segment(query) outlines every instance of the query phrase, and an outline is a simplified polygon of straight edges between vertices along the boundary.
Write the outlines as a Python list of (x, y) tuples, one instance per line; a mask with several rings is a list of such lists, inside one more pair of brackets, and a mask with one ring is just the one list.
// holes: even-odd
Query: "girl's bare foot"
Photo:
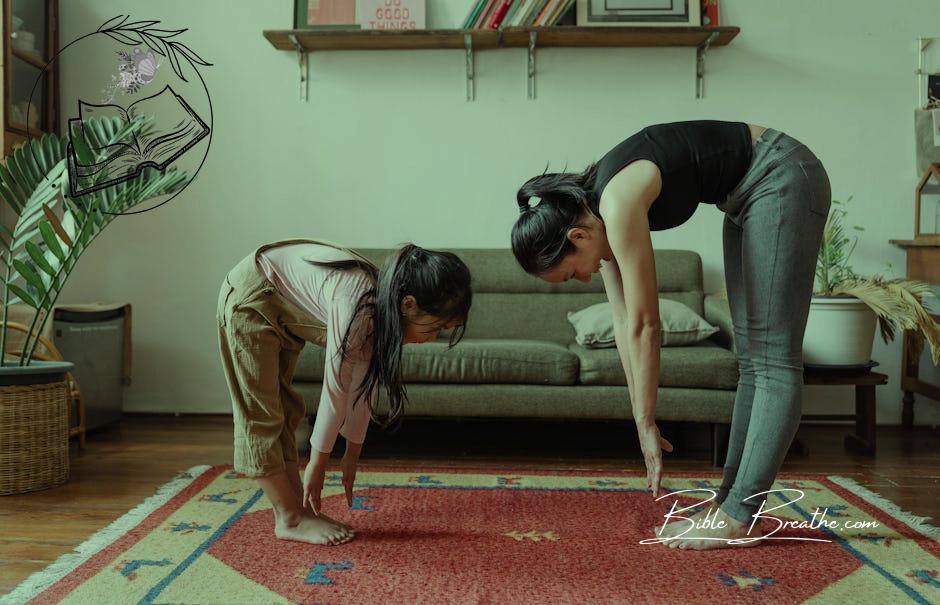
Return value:
[(322, 545), (338, 545), (349, 541), (355, 536), (351, 531), (321, 516), (319, 517), (306, 513), (298, 515), (285, 515), (277, 518), (275, 528), (275, 534), (279, 539), (290, 540)]
[[(761, 529), (757, 524), (751, 531), (750, 522), (744, 523), (731, 517), (719, 508), (709, 519), (709, 526), (701, 529), (692, 529), (683, 536), (667, 543), (670, 548), (705, 550), (721, 548), (737, 548), (755, 546), (761, 543), (760, 537), (764, 535)], [(729, 540), (740, 540), (744, 540), (739, 543), (729, 543)]]
[(319, 514), (319, 518), (325, 519), (327, 521), (341, 527), (349, 532), (355, 536), (356, 531), (353, 527), (345, 523), (332, 518), (328, 516), (321, 511)]
[(324, 516), (315, 516), (312, 511), (303, 509), (301, 502), (301, 490), (300, 479), (295, 462), (284, 462), (287, 470), (256, 478), (271, 503), (275, 516), (275, 534), (279, 539), (299, 541), (315, 544), (332, 545), (342, 544), (351, 540), (354, 534), (349, 528)]

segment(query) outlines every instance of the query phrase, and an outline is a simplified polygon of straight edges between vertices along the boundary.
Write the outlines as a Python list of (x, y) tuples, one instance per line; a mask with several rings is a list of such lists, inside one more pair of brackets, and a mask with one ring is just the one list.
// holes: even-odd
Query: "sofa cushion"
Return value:
[[(454, 349), (448, 349), (446, 341), (407, 345), (403, 348), (402, 375), (406, 383), (425, 383), (430, 382), (476, 384), (486, 383), (499, 384), (528, 384), (573, 385), (577, 380), (579, 364), (577, 356), (562, 345), (543, 341), (496, 339), (474, 339), (464, 338)], [(322, 381), (325, 356), (324, 348), (309, 343), (300, 355), (294, 378), (298, 381), (315, 382)]]
[[(730, 351), (707, 341), (694, 346), (661, 348), (660, 357), (660, 387), (679, 387), (725, 389), (736, 389), (738, 374), (736, 356)], [(617, 349), (590, 349), (573, 343), (569, 348), (580, 360), (580, 382), (589, 385), (626, 386), (626, 380)]]
[[(405, 417), (517, 418), (633, 420), (627, 388), (621, 386), (600, 386), (584, 385), (570, 386), (507, 384), (472, 384), (460, 385), (423, 383), (408, 385), (409, 402), (405, 407)], [(656, 421), (680, 421), (718, 423), (730, 423), (735, 396), (734, 390), (670, 387), (663, 387), (657, 392)], [(322, 383), (300, 382), (294, 385), (304, 398), (308, 412), (315, 414), (322, 391)], [(383, 416), (388, 409), (380, 405), (379, 412)]]
[[(687, 306), (677, 301), (661, 298), (658, 305), (661, 325), (661, 346), (685, 346), (703, 341), (719, 331), (719, 328), (712, 326)], [(589, 348), (607, 348), (616, 347), (613, 312), (610, 302), (602, 302), (566, 315), (576, 332), (575, 342)]]
[(308, 342), (304, 347), (301, 353), (296, 366), (294, 376), (294, 381), (317, 382), (322, 382), (324, 373), (325, 357), (325, 348)]
[(484, 383), (497, 384), (533, 384), (572, 385), (577, 381), (579, 362), (577, 356), (561, 345), (545, 341), (497, 339), (465, 339), (452, 349), (448, 349), (446, 342), (439, 341), (405, 346), (403, 352), (402, 373), (405, 383), (451, 383), (474, 384)]

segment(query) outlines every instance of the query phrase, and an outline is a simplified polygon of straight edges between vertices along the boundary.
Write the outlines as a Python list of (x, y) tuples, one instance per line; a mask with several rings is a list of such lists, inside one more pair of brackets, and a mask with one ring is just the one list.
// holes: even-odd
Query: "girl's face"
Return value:
[(457, 319), (449, 321), (424, 312), (419, 309), (413, 296), (408, 295), (401, 301), (401, 313), (405, 322), (402, 340), (404, 344), (429, 342), (437, 339), (441, 330), (454, 328), (461, 324)]
[(436, 340), (441, 330), (453, 328), (457, 327), (460, 322), (456, 320), (447, 321), (429, 314), (420, 313), (412, 319), (406, 319), (406, 323), (403, 336), (403, 344), (416, 343), (424, 343)]

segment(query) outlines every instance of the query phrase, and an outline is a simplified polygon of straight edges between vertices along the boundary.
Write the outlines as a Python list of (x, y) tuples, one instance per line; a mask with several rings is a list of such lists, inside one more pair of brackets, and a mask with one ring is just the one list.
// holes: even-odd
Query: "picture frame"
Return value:
[(361, 29), (356, 19), (356, 0), (294, 0), (294, 30), (326, 30)]
[(577, 25), (583, 27), (664, 27), (701, 26), (701, 0), (576, 0), (577, 16)]

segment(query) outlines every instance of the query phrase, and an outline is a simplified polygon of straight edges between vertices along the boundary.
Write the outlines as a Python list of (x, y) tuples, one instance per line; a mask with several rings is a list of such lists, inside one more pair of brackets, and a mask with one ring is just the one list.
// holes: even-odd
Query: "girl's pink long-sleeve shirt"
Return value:
[(374, 287), (371, 278), (361, 270), (339, 270), (314, 264), (308, 261), (331, 261), (352, 259), (348, 252), (329, 246), (309, 243), (298, 243), (270, 248), (258, 256), (258, 267), (280, 294), (326, 326), (326, 358), (321, 396), (311, 439), (312, 448), (320, 452), (332, 452), (338, 433), (354, 444), (363, 444), (370, 419), (369, 398), (363, 397), (353, 406), (358, 397), (361, 384), (371, 358), (371, 320), (360, 316), (350, 333), (347, 357), (343, 359), (341, 353), (343, 339), (352, 320), (361, 295)]

